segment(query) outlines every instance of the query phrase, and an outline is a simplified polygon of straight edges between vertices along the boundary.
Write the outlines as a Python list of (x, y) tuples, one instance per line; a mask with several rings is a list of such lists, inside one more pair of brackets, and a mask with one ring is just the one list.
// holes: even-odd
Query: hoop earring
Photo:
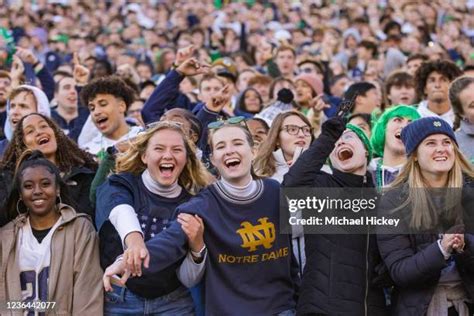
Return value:
[(56, 200), (56, 204), (62, 204), (62, 200), (60, 195), (58, 193)]
[(19, 215), (23, 214), (20, 212), (20, 202), (22, 202), (22, 201), (21, 197), (20, 200), (19, 198), (16, 204), (16, 208), (18, 215)]

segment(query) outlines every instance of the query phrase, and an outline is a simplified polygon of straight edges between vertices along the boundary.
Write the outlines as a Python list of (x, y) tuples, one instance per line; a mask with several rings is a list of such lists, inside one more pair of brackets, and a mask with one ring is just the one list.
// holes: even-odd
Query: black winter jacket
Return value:
[[(381, 234), (377, 235), (378, 246), (383, 259), (395, 284), (392, 294), (393, 315), (414, 316), (421, 316), (426, 314), (428, 308), (437, 285), (442, 271), (447, 265), (437, 243), (438, 236), (434, 234)], [(465, 239), (465, 252), (453, 255), (455, 262), (464, 286), (470, 298), (474, 298), (474, 237), (472, 228), (469, 223), (465, 221), (466, 228)], [(402, 197), (399, 190), (390, 190), (384, 196), (379, 206), (383, 210), (393, 210), (402, 205), (406, 197)], [(474, 197), (471, 189), (464, 190), (463, 199), (463, 208), (469, 212), (474, 211)], [(400, 211), (411, 213), (409, 206)]]
[[(305, 234), (305, 248), (307, 260), (303, 275), (297, 308), (297, 315), (386, 315), (384, 298), (382, 289), (372, 287), (372, 272), (376, 264), (381, 261), (376, 248), (375, 236), (363, 235), (339, 235)], [(323, 124), (322, 133), (301, 156), (285, 176), (283, 185), (287, 187), (307, 186), (312, 187), (373, 187), (373, 182), (369, 173), (363, 176), (345, 173), (333, 168), (333, 175), (320, 171), (345, 128), (344, 120), (337, 118), (332, 118)]]

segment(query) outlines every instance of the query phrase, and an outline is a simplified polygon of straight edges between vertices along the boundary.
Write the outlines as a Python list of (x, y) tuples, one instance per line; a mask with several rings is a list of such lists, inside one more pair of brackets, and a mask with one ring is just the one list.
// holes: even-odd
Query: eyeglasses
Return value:
[(300, 130), (302, 131), (304, 136), (310, 136), (311, 134), (311, 128), (307, 126), (301, 126), (291, 125), (284, 125), (281, 130), (285, 130), (288, 134), (293, 135), (298, 135)]
[(209, 123), (207, 128), (211, 130), (220, 128), (224, 126), (233, 125), (240, 125), (245, 127), (248, 129), (245, 119), (245, 117), (241, 116), (235, 116), (237, 117), (232, 117), (226, 120), (221, 120)]

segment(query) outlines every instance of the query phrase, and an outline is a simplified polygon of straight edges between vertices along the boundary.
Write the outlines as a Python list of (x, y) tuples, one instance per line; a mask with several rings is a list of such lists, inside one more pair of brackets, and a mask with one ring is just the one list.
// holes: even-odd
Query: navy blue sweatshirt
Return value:
[(83, 127), (89, 116), (90, 112), (86, 107), (78, 105), (78, 116), (69, 122), (68, 122), (60, 115), (56, 109), (51, 110), (51, 116), (52, 118), (64, 132), (68, 137), (77, 142), (78, 138)]
[[(151, 193), (145, 186), (140, 175), (135, 176), (129, 173), (121, 173), (110, 176), (107, 182), (98, 188), (96, 223), (100, 239), (100, 255), (101, 265), (104, 269), (115, 261), (117, 257), (124, 252), (118, 233), (108, 219), (111, 211), (114, 207), (123, 204), (131, 205), (136, 212), (146, 241), (162, 231), (175, 219), (174, 213), (177, 206), (189, 200), (191, 195), (184, 190), (177, 198), (167, 198)], [(152, 299), (168, 294), (178, 288), (181, 284), (176, 275), (176, 271), (182, 260), (177, 260), (165, 269), (137, 278), (130, 278), (125, 285), (133, 292), (139, 296)]]
[[(213, 184), (186, 203), (178, 207), (179, 212), (197, 214), (203, 218), (205, 226), (204, 237), (208, 250), (205, 278), (205, 301), (206, 315), (274, 315), (286, 310), (295, 308), (295, 276), (297, 271), (292, 269), (292, 249), (289, 235), (280, 234), (279, 203), (279, 184), (272, 179), (257, 180), (258, 189), (254, 196), (247, 199), (232, 196), (224, 190), (219, 182)], [(175, 221), (169, 228), (147, 242), (147, 247), (151, 255), (150, 268), (145, 270), (145, 274), (159, 272), (186, 254), (186, 237), (179, 224)]]
[(142, 117), (145, 124), (148, 124), (160, 120), (161, 116), (166, 112), (164, 111), (174, 108), (183, 108), (192, 111), (192, 110), (196, 104), (191, 102), (186, 96), (179, 91), (179, 86), (184, 77), (180, 75), (177, 71), (171, 70), (157, 87), (146, 101), (142, 110)]

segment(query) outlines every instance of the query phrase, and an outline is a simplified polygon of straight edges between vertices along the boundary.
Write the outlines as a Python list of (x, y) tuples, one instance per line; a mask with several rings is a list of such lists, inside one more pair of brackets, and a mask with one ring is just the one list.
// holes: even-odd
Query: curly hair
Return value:
[(112, 76), (108, 77), (99, 78), (95, 79), (86, 85), (81, 91), (80, 95), (82, 103), (86, 106), (99, 94), (107, 94), (112, 95), (117, 98), (121, 99), (125, 102), (127, 110), (132, 102), (133, 104), (135, 94), (134, 90), (129, 87), (122, 79), (117, 76)]
[(431, 73), (436, 72), (446, 77), (450, 81), (452, 81), (458, 77), (462, 75), (462, 72), (456, 64), (448, 60), (439, 60), (435, 61), (423, 62), (421, 66), (417, 70), (415, 74), (415, 88), (418, 100), (422, 100), (426, 97), (424, 92), (426, 84), (428, 78)]
[(17, 162), (26, 150), (28, 149), (24, 142), (23, 123), (25, 119), (33, 115), (37, 115), (46, 121), (46, 122), (52, 129), (57, 142), (56, 159), (56, 165), (61, 172), (69, 173), (73, 167), (83, 166), (95, 171), (97, 168), (97, 164), (92, 155), (79, 148), (78, 145), (68, 138), (52, 119), (38, 113), (32, 113), (25, 116), (18, 122), (18, 128), (16, 128), (11, 141), (4, 154), (0, 167), (14, 170)]

